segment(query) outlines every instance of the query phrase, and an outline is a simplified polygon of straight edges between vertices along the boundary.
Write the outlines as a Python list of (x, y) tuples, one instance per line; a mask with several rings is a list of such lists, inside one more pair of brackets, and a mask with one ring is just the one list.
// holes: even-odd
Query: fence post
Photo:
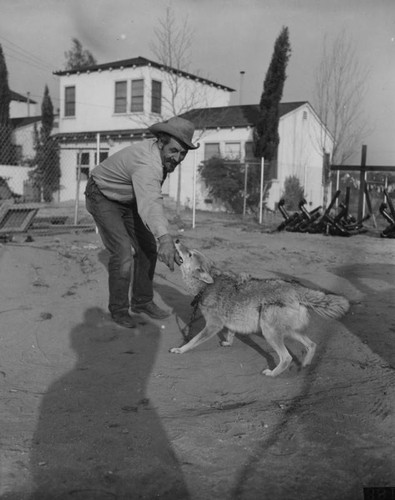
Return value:
[(264, 159), (262, 156), (261, 161), (261, 170), (260, 189), (260, 196), (259, 215), (259, 223), (262, 224), (263, 203), (263, 192), (264, 172)]
[(97, 166), (100, 162), (100, 133), (97, 133), (96, 136), (96, 164)]
[(78, 159), (77, 169), (76, 190), (75, 204), (74, 211), (74, 224), (75, 226), (78, 224), (78, 220), (79, 200), (80, 183), (81, 169), (81, 150), (79, 150)]
[(245, 163), (244, 183), (243, 204), (243, 216), (247, 215), (246, 214), (246, 208), (247, 190), (248, 171), (249, 164)]
[(366, 182), (366, 164), (367, 150), (367, 146), (363, 144), (362, 149), (361, 155), (360, 178), (359, 196), (358, 205), (358, 220), (362, 220), (364, 213), (365, 188)]

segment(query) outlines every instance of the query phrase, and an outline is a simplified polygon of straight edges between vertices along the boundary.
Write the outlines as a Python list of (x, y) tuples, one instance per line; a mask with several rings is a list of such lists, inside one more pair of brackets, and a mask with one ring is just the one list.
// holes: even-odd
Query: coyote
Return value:
[(324, 318), (339, 318), (349, 310), (349, 302), (345, 297), (338, 295), (308, 288), (295, 281), (288, 281), (281, 279), (261, 279), (219, 271), (211, 260), (198, 251), (189, 249), (177, 239), (175, 245), (183, 261), (180, 267), (186, 288), (195, 298), (194, 303), (198, 305), (207, 323), (202, 331), (182, 346), (170, 349), (171, 353), (183, 353), (197, 346), (225, 328), (227, 329), (226, 340), (221, 342), (221, 346), (231, 346), (235, 333), (244, 334), (261, 333), (279, 357), (279, 363), (273, 370), (265, 369), (261, 372), (265, 375), (274, 377), (285, 371), (290, 365), (292, 358), (284, 343), (284, 339), (291, 338), (300, 342), (307, 350), (301, 366), (310, 365), (316, 349), (316, 344), (300, 331), (309, 324), (309, 310), (313, 310)]

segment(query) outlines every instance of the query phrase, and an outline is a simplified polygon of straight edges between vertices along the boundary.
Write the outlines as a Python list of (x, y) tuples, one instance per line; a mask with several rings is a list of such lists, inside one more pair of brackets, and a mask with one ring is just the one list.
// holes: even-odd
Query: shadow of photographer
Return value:
[(120, 328), (109, 320), (107, 315), (101, 308), (91, 308), (86, 310), (83, 323), (76, 326), (70, 333), (71, 346), (78, 357), (74, 368), (50, 386), (42, 401), (37, 427), (33, 439), (31, 457), (31, 468), (36, 489), (30, 499), (43, 500), (53, 498), (103, 499), (112, 498), (123, 499), (144, 498), (185, 499), (189, 498), (180, 467), (156, 412), (146, 394), (146, 387), (156, 356), (161, 331), (156, 326), (148, 322), (144, 327), (132, 330)]

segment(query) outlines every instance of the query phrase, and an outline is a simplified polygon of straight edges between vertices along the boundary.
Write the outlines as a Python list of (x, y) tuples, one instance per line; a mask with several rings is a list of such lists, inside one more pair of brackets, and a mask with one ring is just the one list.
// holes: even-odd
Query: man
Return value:
[[(87, 209), (93, 217), (103, 242), (110, 255), (108, 264), (109, 282), (109, 310), (114, 321), (122, 326), (132, 328), (136, 326), (136, 321), (129, 313), (129, 307), (133, 313), (144, 313), (155, 319), (163, 319), (171, 314), (159, 308), (153, 301), (153, 280), (157, 258), (164, 263), (173, 271), (175, 261), (179, 266), (181, 262), (168, 228), (168, 223), (163, 210), (161, 187), (165, 179), (185, 157), (189, 150), (198, 148), (191, 142), (194, 132), (194, 124), (178, 116), (153, 125), (149, 129), (155, 138), (134, 143), (112, 155), (93, 169), (85, 191)], [(131, 287), (131, 300), (128, 299)]]

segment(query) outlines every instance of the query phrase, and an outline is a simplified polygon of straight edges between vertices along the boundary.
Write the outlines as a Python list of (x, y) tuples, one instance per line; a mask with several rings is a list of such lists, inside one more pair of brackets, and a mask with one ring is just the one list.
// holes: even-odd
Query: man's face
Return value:
[(162, 164), (167, 173), (173, 172), (177, 166), (182, 162), (186, 155), (189, 150), (175, 139), (171, 137), (169, 143), (164, 145), (160, 139), (159, 146)]

